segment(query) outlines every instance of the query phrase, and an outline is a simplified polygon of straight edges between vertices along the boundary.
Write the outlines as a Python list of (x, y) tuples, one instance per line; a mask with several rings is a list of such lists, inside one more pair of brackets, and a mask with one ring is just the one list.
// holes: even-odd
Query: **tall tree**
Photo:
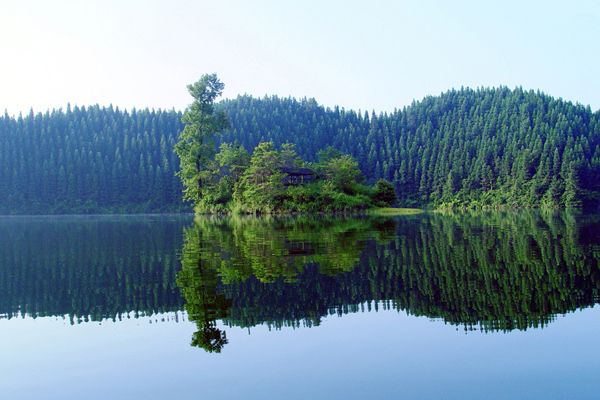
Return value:
[(178, 173), (184, 187), (184, 199), (192, 201), (195, 205), (199, 203), (203, 195), (203, 187), (210, 174), (208, 166), (212, 162), (215, 152), (215, 136), (227, 128), (228, 124), (225, 113), (221, 111), (215, 111), (214, 102), (222, 93), (224, 85), (218, 78), (216, 74), (205, 74), (196, 82), (187, 86), (190, 95), (195, 99), (183, 114), (182, 121), (185, 125), (175, 146), (175, 151), (180, 159), (180, 169)]

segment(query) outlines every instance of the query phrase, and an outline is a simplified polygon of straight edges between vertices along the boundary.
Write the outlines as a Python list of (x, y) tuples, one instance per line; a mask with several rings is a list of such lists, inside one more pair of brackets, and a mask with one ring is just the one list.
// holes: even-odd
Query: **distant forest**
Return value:
[[(381, 178), (394, 182), (400, 206), (540, 206), (573, 207), (597, 204), (600, 197), (600, 113), (541, 93), (519, 89), (498, 88), (451, 90), (439, 96), (429, 97), (394, 112), (378, 114), (323, 107), (314, 100), (272, 97), (256, 98), (245, 96), (223, 101), (218, 106), (229, 118), (231, 128), (219, 138), (219, 142), (237, 142), (250, 151), (261, 141), (272, 141), (277, 147), (287, 142), (296, 144), (296, 150), (303, 159), (314, 161), (319, 150), (331, 146), (356, 158), (369, 183)], [(179, 163), (172, 149), (182, 128), (181, 113), (176, 111), (122, 110), (112, 107), (75, 107), (13, 118), (6, 114), (0, 118), (0, 214), (31, 213), (172, 212), (192, 210), (181, 199), (181, 184), (175, 175)]]

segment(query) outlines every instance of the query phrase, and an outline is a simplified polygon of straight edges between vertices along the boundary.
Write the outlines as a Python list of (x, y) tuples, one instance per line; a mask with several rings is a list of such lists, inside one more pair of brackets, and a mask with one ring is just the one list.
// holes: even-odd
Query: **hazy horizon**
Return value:
[(576, 5), (557, 2), (504, 2), (499, 5), (480, 4), (476, 2), (379, 2), (375, 5), (356, 2), (304, 2), (300, 5), (263, 1), (247, 4), (238, 0), (220, 3), (181, 1), (79, 2), (65, 0), (49, 3), (38, 1), (6, 1), (0, 20), (0, 37), (4, 38), (0, 83), (0, 110), (16, 115), (75, 106), (112, 105), (121, 109), (184, 109), (191, 101), (185, 86), (206, 73), (216, 72), (226, 86), (223, 98), (234, 98), (238, 95), (314, 98), (325, 107), (338, 106), (354, 110), (386, 112), (401, 108), (430, 95), (435, 96), (452, 89), (503, 86), (538, 91), (598, 110), (600, 106), (600, 82), (595, 75), (595, 67), (600, 61), (597, 39), (600, 35), (600, 6), (591, 1), (579, 1)]

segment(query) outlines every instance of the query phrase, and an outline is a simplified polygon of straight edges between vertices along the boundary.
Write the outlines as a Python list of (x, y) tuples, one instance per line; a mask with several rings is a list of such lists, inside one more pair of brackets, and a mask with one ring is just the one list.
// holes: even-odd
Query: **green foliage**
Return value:
[(124, 111), (112, 107), (102, 108), (98, 106), (84, 107), (69, 107), (65, 110), (56, 110), (42, 114), (30, 114), (16, 118), (0, 115), (0, 214), (26, 213), (31, 214), (175, 212), (190, 209), (181, 199), (182, 187), (175, 174), (179, 167), (178, 159), (173, 150), (177, 133), (181, 128), (181, 114), (174, 111), (163, 111), (137, 110)]
[(205, 187), (210, 185), (211, 169), (215, 153), (215, 136), (228, 127), (227, 119), (223, 111), (215, 111), (213, 102), (220, 96), (224, 87), (215, 74), (201, 76), (200, 80), (188, 86), (188, 90), (194, 101), (183, 114), (182, 121), (185, 125), (175, 146), (175, 151), (180, 160), (180, 169), (178, 173), (184, 187), (183, 194), (184, 199), (192, 202), (199, 206), (204, 195), (211, 189)]
[(396, 194), (395, 189), (392, 183), (388, 181), (383, 179), (379, 179), (376, 183), (373, 189), (373, 193), (372, 197), (375, 204), (380, 207), (387, 207), (392, 206), (396, 202), (397, 198)]
[(264, 212), (269, 213), (275, 211), (280, 198), (283, 194), (284, 188), (282, 181), (284, 176), (280, 169), (282, 166), (282, 161), (279, 153), (275, 148), (272, 142), (262, 142), (256, 147), (250, 159), (249, 165), (242, 175), (240, 181), (236, 184), (234, 198), (237, 203), (242, 204), (245, 211), (251, 213)]
[(310, 184), (298, 186), (290, 187), (286, 189), (280, 209), (285, 213), (316, 213), (320, 212), (335, 213), (348, 213), (366, 209), (372, 207), (372, 199), (367, 195), (359, 192), (370, 192), (370, 189), (361, 185), (353, 185), (355, 194), (350, 195), (341, 191), (330, 181), (322, 180)]
[(305, 164), (296, 154), (294, 145), (284, 143), (278, 151), (272, 142), (260, 142), (254, 150), (251, 157), (240, 145), (236, 147), (229, 144), (223, 144), (213, 163), (208, 168), (210, 178), (205, 181), (206, 192), (195, 208), (198, 213), (235, 213), (258, 214), (323, 212), (350, 212), (367, 208), (372, 205), (372, 189), (358, 183), (358, 179), (362, 176), (355, 160), (346, 155), (340, 155), (330, 159), (318, 166), (323, 178), (310, 182), (285, 185), (286, 171), (297, 169)]
[(285, 196), (283, 200), (281, 208), (290, 213), (315, 213), (320, 211), (324, 211), (321, 206), (324, 202), (323, 195), (323, 182), (317, 182), (305, 185), (295, 186), (287, 188)]
[[(340, 187), (333, 182), (328, 180), (321, 186), (321, 203), (324, 204), (324, 210), (330, 212), (345, 212), (369, 208), (371, 205), (371, 199), (367, 196), (360, 193), (355, 193), (360, 190), (360, 186), (355, 184), (348, 184), (345, 191), (342, 191)], [(346, 192), (354, 192), (354, 194), (349, 194)]]
[(415, 215), (420, 214), (426, 212), (422, 209), (410, 208), (393, 208), (385, 207), (383, 208), (376, 208), (369, 210), (368, 215), (381, 216), (386, 216), (391, 217), (398, 216)]
[[(206, 173), (206, 183), (214, 184), (213, 166), (203, 164), (207, 157), (211, 159), (220, 143), (237, 143), (249, 151), (262, 142), (272, 142), (277, 149), (285, 143), (293, 143), (300, 158), (309, 162), (323, 162), (344, 154), (352, 155), (369, 184), (383, 178), (393, 183), (401, 206), (450, 205), (454, 207), (574, 207), (598, 204), (600, 200), (600, 115), (583, 106), (550, 97), (542, 93), (508, 88), (451, 90), (439, 96), (429, 97), (392, 113), (370, 114), (320, 106), (316, 101), (273, 97), (259, 99), (245, 96), (213, 104), (213, 111), (199, 104), (211, 105), (220, 89), (205, 82), (208, 96), (202, 96), (201, 84), (192, 89), (199, 102), (188, 109), (188, 113), (201, 113), (217, 128), (222, 126), (224, 112), (230, 125), (222, 134), (200, 129), (206, 121), (186, 117), (190, 137), (198, 135), (204, 140), (202, 146), (184, 146), (191, 162), (197, 154), (201, 169), (188, 162), (185, 174), (189, 182), (190, 198), (196, 197), (193, 181)], [(90, 106), (12, 117), (6, 114), (0, 117), (0, 213), (51, 213), (175, 211), (188, 209), (181, 199), (182, 184), (174, 174), (179, 168), (179, 159), (172, 151), (182, 127), (182, 114), (174, 111), (123, 110)]]
[(243, 96), (218, 104), (228, 115), (233, 127), (224, 134), (223, 141), (239, 140), (248, 149), (265, 140), (279, 144), (290, 141), (296, 144), (298, 153), (304, 160), (324, 162), (340, 155), (330, 145), (356, 159), (368, 182), (385, 179), (393, 183), (398, 195), (398, 204), (403, 206), (452, 205), (456, 207), (527, 207), (547, 205), (554, 207), (570, 207), (598, 203), (600, 188), (600, 115), (581, 105), (577, 105), (536, 92), (502, 87), (476, 90), (467, 89), (452, 90), (435, 97), (428, 97), (394, 113), (367, 114), (336, 108), (330, 109), (320, 106), (313, 100), (300, 101), (275, 97), (260, 99)]
[(363, 177), (356, 160), (349, 155), (341, 155), (337, 156), (331, 156), (327, 158), (323, 162), (318, 165), (319, 170), (324, 176), (327, 181), (331, 182), (335, 190), (350, 194), (354, 193), (354, 188), (357, 182), (362, 181)]
[(250, 159), (248, 152), (241, 146), (224, 143), (219, 147), (219, 152), (215, 155), (215, 159), (208, 162), (206, 169), (206, 179), (204, 183), (203, 195), (196, 205), (195, 208), (196, 213), (229, 213), (234, 193), (234, 187), (248, 167)]
[(248, 167), (250, 160), (250, 155), (242, 145), (234, 145), (227, 143), (222, 143), (218, 152), (215, 157), (216, 160), (220, 169), (219, 176), (229, 175), (234, 181), (237, 181)]
[(280, 164), (281, 162), (281, 167), (290, 168), (299, 167), (304, 163), (297, 154), (295, 145), (291, 143), (284, 143), (281, 147), (279, 154)]
[(326, 148), (322, 149), (317, 152), (317, 158), (320, 165), (324, 165), (326, 163), (330, 160), (336, 158), (340, 157), (344, 154), (332, 146), (327, 146)]

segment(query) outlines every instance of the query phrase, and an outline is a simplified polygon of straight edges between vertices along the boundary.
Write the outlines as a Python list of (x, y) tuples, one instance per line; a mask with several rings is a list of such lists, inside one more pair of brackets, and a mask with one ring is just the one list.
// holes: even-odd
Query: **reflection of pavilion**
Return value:
[(298, 241), (286, 241), (286, 247), (287, 251), (290, 256), (305, 256), (314, 255), (316, 252), (315, 248), (310, 243)]

